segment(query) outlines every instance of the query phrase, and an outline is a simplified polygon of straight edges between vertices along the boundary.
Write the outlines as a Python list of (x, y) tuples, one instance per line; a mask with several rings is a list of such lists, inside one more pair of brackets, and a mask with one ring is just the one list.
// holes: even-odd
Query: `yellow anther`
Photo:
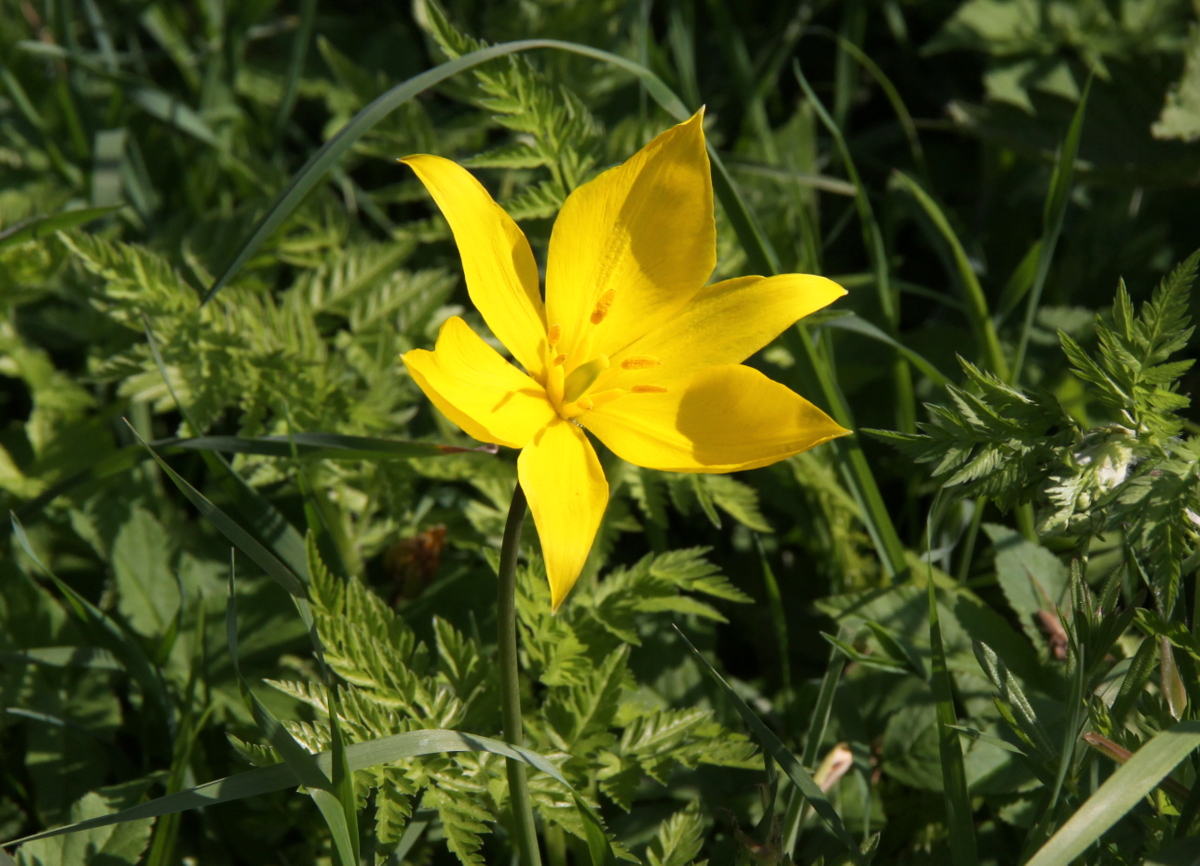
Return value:
[(563, 394), (565, 402), (574, 402), (586, 392), (595, 382), (602, 372), (609, 367), (609, 358), (605, 355), (600, 355), (578, 366), (566, 377)]
[(649, 385), (634, 385), (631, 389), (632, 393), (646, 394), (651, 393), (666, 393), (668, 389), (665, 387), (657, 385), (647, 384)]
[(562, 332), (562, 325), (557, 323), (550, 326), (547, 335), (547, 341), (549, 346), (556, 347), (561, 338)]
[(658, 366), (662, 363), (658, 358), (647, 355), (629, 357), (621, 362), (621, 367), (626, 370), (631, 370), (650, 369)]
[(562, 366), (562, 365), (568, 357), (567, 354), (558, 354), (553, 360), (553, 365), (558, 366)]
[(582, 396), (575, 401), (577, 406), (585, 411), (590, 410), (594, 407), (592, 400), (585, 396)]
[(604, 292), (600, 297), (590, 317), (590, 321), (594, 325), (600, 324), (609, 312), (615, 298), (615, 290), (609, 289)]

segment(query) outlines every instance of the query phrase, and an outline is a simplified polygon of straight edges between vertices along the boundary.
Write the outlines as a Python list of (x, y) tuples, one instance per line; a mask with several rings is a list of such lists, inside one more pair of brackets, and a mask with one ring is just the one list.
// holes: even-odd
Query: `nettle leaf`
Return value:
[(1068, 569), (1055, 555), (1042, 546), (1029, 541), (1015, 531), (997, 524), (986, 523), (982, 525), (994, 545), (997, 579), (1009, 605), (1017, 615), (1022, 628), (1035, 646), (1042, 646), (1046, 643), (1037, 623), (1038, 613), (1043, 611), (1053, 615), (1058, 607), (1065, 602), (1064, 594), (1068, 585)]
[(133, 628), (146, 637), (159, 638), (169, 630), (182, 602), (172, 562), (173, 545), (169, 536), (155, 517), (143, 508), (135, 507), (117, 533), (112, 545), (112, 564), (118, 596), (118, 608)]
[[(127, 866), (137, 864), (149, 844), (154, 822), (153, 818), (126, 822), (29, 842), (17, 849), (15, 859), (18, 866)], [(71, 807), (67, 822), (74, 823), (116, 812), (135, 804), (149, 785), (148, 779), (87, 793)]]

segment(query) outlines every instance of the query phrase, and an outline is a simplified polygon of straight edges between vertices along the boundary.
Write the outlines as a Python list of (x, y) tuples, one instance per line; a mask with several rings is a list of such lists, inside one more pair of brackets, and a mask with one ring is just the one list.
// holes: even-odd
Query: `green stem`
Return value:
[[(505, 741), (514, 746), (523, 745), (523, 728), (520, 697), (515, 600), (516, 571), (520, 537), (527, 506), (525, 494), (518, 483), (515, 489), (506, 523), (500, 552), (497, 612), (498, 645), (497, 652), (500, 677), (503, 731)], [(507, 758), (507, 770), (517, 846), (522, 866), (541, 866), (540, 853), (524, 763)]]
[(548, 823), (545, 827), (548, 866), (567, 866), (567, 849), (565, 835), (561, 827)]
[(982, 496), (975, 499), (975, 507), (962, 551), (961, 558), (957, 574), (957, 581), (961, 584), (965, 584), (969, 577), (977, 539), (987, 502), (987, 497)]

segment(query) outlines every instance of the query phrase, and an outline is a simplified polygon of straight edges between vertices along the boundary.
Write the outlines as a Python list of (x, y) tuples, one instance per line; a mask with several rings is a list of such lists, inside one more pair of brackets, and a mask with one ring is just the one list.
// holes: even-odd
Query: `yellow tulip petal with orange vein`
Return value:
[(741, 365), (721, 365), (706, 368), (664, 393), (629, 394), (587, 414), (580, 420), (618, 456), (635, 465), (667, 471), (721, 473), (762, 467), (849, 433), (818, 408), (794, 392), (752, 368)]
[(531, 374), (538, 374), (543, 366), (540, 345), (546, 334), (545, 313), (540, 291), (538, 269), (526, 237), (511, 218), (469, 172), (450, 160), (430, 155), (413, 155), (400, 160), (412, 168), (434, 199), (450, 226), (461, 256), (466, 283), (472, 301), (498, 339)]
[[(613, 356), (610, 370), (597, 388), (627, 387), (636, 383), (663, 384), (692, 374), (702, 367), (739, 363), (766, 345), (795, 322), (847, 294), (841, 286), (824, 277), (798, 274), (785, 274), (767, 278), (755, 276), (737, 278), (717, 283), (703, 289), (675, 316)], [(620, 364), (630, 358), (658, 360), (658, 365), (624, 370)]]
[(442, 325), (434, 351), (414, 350), (401, 356), (412, 378), (440, 411), (472, 437), (481, 441), (520, 449), (543, 427), (557, 416), (540, 385), (506, 360), (480, 338), (461, 318), (452, 317)]
[(568, 421), (556, 420), (537, 433), (518, 457), (518, 478), (527, 498), (540, 540), (554, 609), (558, 608), (573, 587), (585, 563), (608, 501), (608, 486), (597, 456), (583, 431)]
[(659, 135), (630, 159), (574, 190), (565, 202), (554, 224), (549, 247), (546, 276), (547, 322), (562, 325), (561, 351), (569, 353), (588, 327), (598, 302), (610, 289), (613, 293), (612, 305), (595, 331), (595, 351), (611, 354), (672, 315), (707, 283), (716, 262), (716, 240), (710, 169), (703, 134), (703, 112)]

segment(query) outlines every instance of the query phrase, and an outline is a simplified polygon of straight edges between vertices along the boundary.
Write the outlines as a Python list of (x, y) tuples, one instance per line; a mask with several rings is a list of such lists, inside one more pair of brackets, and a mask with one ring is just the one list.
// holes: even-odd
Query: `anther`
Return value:
[(652, 393), (666, 393), (668, 389), (665, 387), (657, 385), (634, 385), (631, 389), (631, 393), (643, 393), (647, 394)]
[(647, 355), (629, 357), (621, 362), (621, 367), (626, 370), (631, 370), (650, 369), (658, 366), (662, 363), (658, 358)]
[(549, 346), (556, 347), (561, 338), (562, 332), (562, 325), (557, 323), (550, 326), (547, 335), (547, 341)]
[(604, 292), (600, 297), (590, 317), (590, 321), (594, 325), (600, 324), (609, 312), (615, 298), (615, 290), (609, 289)]
[(592, 409), (594, 405), (591, 399), (585, 396), (580, 396), (575, 402), (578, 407), (586, 411)]
[(565, 361), (567, 359), (568, 355), (564, 353), (556, 356), (553, 360), (553, 364), (556, 366), (561, 366)]

